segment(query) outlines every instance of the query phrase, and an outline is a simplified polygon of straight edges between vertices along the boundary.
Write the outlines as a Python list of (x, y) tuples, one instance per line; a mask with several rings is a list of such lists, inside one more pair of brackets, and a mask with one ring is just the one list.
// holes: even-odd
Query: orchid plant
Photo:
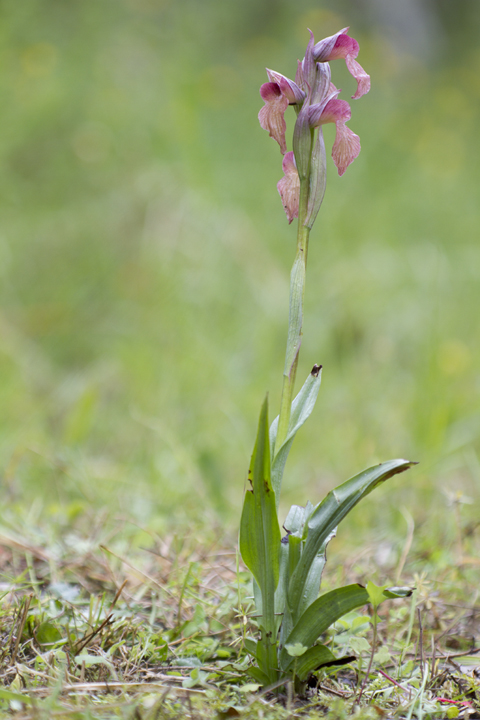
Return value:
[[(285, 464), (296, 433), (312, 412), (321, 383), (321, 366), (315, 365), (297, 396), (293, 396), (296, 372), (302, 336), (304, 293), (309, 234), (324, 198), (327, 166), (322, 127), (325, 123), (336, 123), (336, 136), (332, 151), (333, 160), (340, 176), (360, 153), (360, 139), (346, 124), (351, 118), (350, 104), (338, 97), (340, 92), (331, 81), (330, 61), (342, 58), (358, 84), (353, 98), (360, 98), (370, 90), (370, 78), (356, 60), (359, 50), (358, 42), (349, 36), (346, 28), (316, 44), (312, 32), (303, 60), (298, 62), (295, 81), (267, 68), (268, 82), (262, 85), (260, 94), (265, 104), (259, 114), (260, 124), (279, 145), (283, 158), (283, 177), (277, 185), (289, 223), (298, 217), (297, 248), (291, 275), (288, 335), (279, 415), (269, 427), (267, 398), (262, 406), (255, 445), (250, 465), (240, 528), (240, 550), (244, 563), (252, 573), (256, 611), (253, 619), (258, 627), (258, 638), (246, 637), (245, 646), (253, 660), (248, 673), (263, 686), (278, 684), (295, 677), (297, 685), (303, 683), (313, 671), (333, 663), (348, 662), (353, 658), (337, 659), (326, 645), (319, 642), (326, 630), (344, 614), (369, 602), (377, 606), (380, 600), (410, 595), (410, 588), (377, 588), (370, 583), (365, 588), (357, 584), (335, 589), (319, 597), (321, 578), (326, 559), (326, 548), (339, 523), (358, 502), (385, 480), (408, 469), (413, 463), (402, 459), (389, 461), (365, 470), (333, 490), (318, 505), (292, 506), (283, 525), (286, 534), (282, 538), (278, 517), (279, 500)], [(285, 113), (291, 104), (297, 115), (293, 136), (293, 151), (287, 151)]]

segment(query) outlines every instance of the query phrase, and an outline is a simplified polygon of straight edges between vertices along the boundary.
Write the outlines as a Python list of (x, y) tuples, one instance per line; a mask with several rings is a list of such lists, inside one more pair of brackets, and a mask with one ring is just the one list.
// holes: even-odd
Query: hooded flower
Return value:
[(308, 108), (308, 112), (309, 122), (311, 127), (318, 127), (327, 123), (334, 122), (336, 126), (336, 136), (332, 151), (332, 158), (338, 170), (339, 176), (343, 175), (346, 169), (360, 153), (360, 139), (351, 129), (346, 126), (346, 122), (351, 119), (351, 110), (349, 105), (346, 101), (337, 99), (335, 95), (322, 106), (322, 104), (313, 105)]
[(346, 34), (348, 27), (342, 30), (335, 35), (324, 39), (315, 45), (313, 49), (313, 56), (316, 62), (326, 62), (341, 58), (345, 59), (348, 70), (357, 82), (357, 90), (351, 98), (356, 99), (366, 94), (370, 89), (370, 77), (355, 59), (358, 55), (359, 49), (359, 45), (357, 41)]
[(267, 74), (269, 78), (270, 82), (263, 84), (260, 89), (260, 94), (266, 105), (260, 111), (258, 116), (260, 124), (262, 128), (268, 130), (270, 137), (272, 137), (279, 143), (282, 154), (287, 152), (285, 136), (286, 128), (284, 114), (289, 104), (302, 104), (305, 94), (295, 83), (279, 73), (267, 69)]

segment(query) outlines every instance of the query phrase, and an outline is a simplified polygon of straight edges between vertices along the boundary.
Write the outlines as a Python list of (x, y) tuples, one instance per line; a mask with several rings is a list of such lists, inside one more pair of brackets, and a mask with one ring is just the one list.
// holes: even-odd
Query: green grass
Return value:
[[(249, 661), (243, 647), (244, 634), (254, 632), (248, 573), (238, 569), (234, 544), (218, 527), (179, 527), (175, 533), (165, 534), (93, 513), (62, 523), (57, 516), (43, 532), (32, 526), (32, 517), (10, 516), (16, 527), (1, 528), (2, 568), (0, 624), (1, 664), (0, 710), (19, 718), (180, 718), (237, 717), (254, 718), (323, 717), (328, 710), (331, 717), (349, 717), (354, 708), (372, 649), (371, 618), (363, 608), (338, 622), (325, 639), (339, 655), (356, 655), (356, 663), (320, 672), (306, 698), (295, 697), (291, 691), (259, 693), (243, 672)], [(371, 677), (356, 714), (365, 720), (375, 716), (374, 706), (398, 717), (444, 717), (446, 708), (476, 707), (479, 698), (472, 669), (478, 668), (478, 615), (475, 611), (477, 567), (466, 556), (461, 564), (401, 576), (417, 587), (411, 600), (386, 602), (379, 611), (378, 639)], [(331, 564), (323, 587), (327, 590), (344, 580), (366, 582), (380, 567), (369, 557), (357, 557), (342, 566)], [(381, 566), (382, 578), (394, 584), (399, 566)], [(415, 550), (411, 561), (425, 567), (421, 554)], [(462, 535), (463, 551), (471, 550), (468, 537)]]
[[(55, 617), (52, 584), (65, 581), (81, 590), (72, 612), (82, 637), (89, 629), (87, 607), (108, 607), (125, 578), (129, 592), (119, 596), (115, 611), (127, 613), (129, 681), (137, 682), (137, 624), (146, 634), (156, 595), (152, 585), (99, 548), (102, 543), (156, 579), (164, 570), (141, 549), (195, 528), (201, 548), (234, 549), (245, 478), (261, 402), (267, 389), (273, 414), (278, 407), (285, 338), (289, 272), (294, 252), (294, 232), (285, 219), (275, 186), (281, 174), (280, 153), (257, 122), (265, 65), (290, 76), (305, 47), (307, 25), (320, 37), (349, 25), (361, 44), (360, 60), (372, 76), (372, 92), (352, 107), (351, 128), (361, 136), (362, 153), (341, 179), (330, 164), (326, 198), (311, 239), (300, 379), (318, 362), (325, 366), (318, 406), (292, 450), (284, 483), (282, 503), (317, 502), (330, 488), (377, 461), (403, 456), (421, 464), (378, 492), (353, 513), (332, 546), (327, 587), (351, 577), (383, 583), (402, 565), (402, 584), (426, 572), (433, 603), (428, 616), (448, 625), (451, 599), (470, 608), (477, 602), (479, 469), (480, 259), (478, 228), (480, 58), (476, 36), (478, 4), (465, 2), (453, 13), (442, 3), (436, 10), (443, 32), (439, 54), (430, 60), (390, 40), (394, 32), (354, 3), (280, 2), (274, 13), (267, 2), (228, 3), (158, 0), (4, 1), (0, 34), (0, 85), (3, 99), (0, 120), (0, 397), (1, 531), (2, 614), (2, 683), (10, 689), (13, 645), (23, 599), (33, 593), (30, 615)], [(184, 552), (173, 543), (170, 558), (178, 570), (165, 580), (177, 597), (191, 560), (200, 564), (193, 582), (208, 576), (191, 531)], [(223, 676), (214, 682), (222, 699), (268, 717), (267, 699), (231, 690)], [(189, 695), (196, 714), (213, 712), (190, 693), (168, 691), (172, 717), (183, 714)], [(224, 578), (225, 618), (234, 618), (238, 608), (236, 574)], [(90, 644), (93, 652), (116, 643), (124, 628), (121, 617)], [(16, 661), (34, 669), (36, 647), (26, 627)], [(341, 63), (332, 66), (334, 83), (352, 95), (352, 82)], [(138, 693), (123, 691), (118, 714), (132, 717)], [(78, 701), (62, 695), (39, 710), (45, 716)], [(55, 664), (45, 670), (49, 698), (59, 672)], [(107, 664), (88, 670), (88, 681), (108, 677)], [(227, 645), (242, 636), (235, 624), (225, 635)], [(165, 609), (165, 634), (176, 624)], [(185, 604), (185, 621), (191, 621), (192, 598)], [(115, 655), (115, 673), (125, 674), (121, 659)], [(102, 576), (106, 566), (114, 567), (114, 578)], [(461, 648), (466, 625), (456, 628)], [(62, 633), (67, 614), (61, 599)]]

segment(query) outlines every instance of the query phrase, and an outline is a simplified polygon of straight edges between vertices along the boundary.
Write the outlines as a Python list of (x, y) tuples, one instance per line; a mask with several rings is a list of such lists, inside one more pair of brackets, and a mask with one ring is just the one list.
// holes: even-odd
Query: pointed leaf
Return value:
[(305, 582), (304, 591), (300, 600), (297, 617), (301, 617), (303, 613), (318, 597), (320, 591), (321, 579), (326, 561), (326, 549), (330, 541), (336, 534), (336, 527), (329, 535), (314, 558), (311, 565)]
[(248, 479), (251, 487), (246, 490), (240, 528), (240, 550), (243, 560), (253, 575), (261, 593), (261, 619), (259, 623), (262, 635), (257, 645), (257, 660), (261, 669), (272, 683), (276, 679), (277, 655), (276, 647), (277, 625), (275, 614), (275, 592), (279, 579), (279, 571), (281, 536), (276, 511), (275, 494), (272, 487), (270, 472), (270, 447), (268, 427), (268, 402), (266, 397), (260, 415), (257, 437), (251, 461)]
[(283, 617), (286, 605), (286, 601), (289, 579), (288, 569), (289, 555), (289, 545), (285, 538), (283, 538), (280, 544), (280, 562), (279, 581), (275, 593), (275, 609), (276, 625), (277, 633), (283, 621)]
[(270, 682), (269, 677), (257, 667), (252, 666), (247, 669), (247, 674), (263, 686), (268, 686)]
[(410, 468), (414, 463), (402, 459), (386, 462), (368, 469), (347, 481), (328, 493), (324, 500), (315, 509), (308, 521), (308, 533), (301, 559), (290, 581), (288, 596), (288, 602), (295, 621), (300, 616), (299, 609), (304, 603), (302, 599), (305, 593), (305, 588), (310, 569), (316, 557), (330, 533), (337, 527), (340, 522), (360, 500), (367, 496), (374, 488), (389, 478)]
[[(307, 608), (287, 638), (287, 644), (300, 643), (305, 646), (312, 647), (321, 634), (327, 630), (332, 624), (345, 614), (367, 603), (369, 599), (367, 590), (359, 584), (353, 584), (329, 592), (319, 598)], [(286, 650), (283, 648), (280, 655), (281, 665), (286, 670), (293, 666)]]
[(240, 529), (240, 551), (244, 562), (253, 575), (260, 588), (264, 607), (271, 603), (273, 608), (273, 598), (279, 577), (279, 559), (281, 536), (276, 513), (275, 494), (272, 487), (270, 473), (270, 449), (268, 433), (268, 408), (266, 399), (262, 407), (256, 443), (252, 457), (248, 477), (251, 487), (246, 490)]
[(334, 663), (336, 659), (332, 652), (324, 645), (317, 645), (310, 648), (298, 659), (295, 668), (295, 673), (301, 681), (305, 681), (308, 677), (308, 675), (318, 669), (322, 666), (327, 664)]
[(256, 658), (257, 652), (257, 642), (251, 638), (245, 638), (244, 641), (244, 645), (246, 650), (252, 657)]
[(320, 387), (321, 381), (321, 367), (315, 365), (298, 394), (292, 402), (291, 413), (287, 437), (280, 447), (276, 447), (276, 441), (279, 417), (277, 416), (272, 423), (270, 430), (270, 443), (274, 453), (272, 467), (272, 484), (277, 497), (277, 507), (279, 498), (282, 479), (286, 461), (295, 436), (300, 427), (304, 424), (310, 415), (314, 407)]
[[(288, 636), (285, 644), (291, 644), (300, 643), (306, 646), (313, 646), (319, 637), (334, 623), (347, 613), (370, 602), (368, 590), (359, 584), (352, 584), (326, 593), (309, 606)], [(404, 587), (391, 587), (384, 590), (385, 599), (394, 599), (407, 597), (412, 594), (413, 589)], [(280, 665), (283, 671), (288, 671), (293, 665), (284, 647), (280, 654)]]

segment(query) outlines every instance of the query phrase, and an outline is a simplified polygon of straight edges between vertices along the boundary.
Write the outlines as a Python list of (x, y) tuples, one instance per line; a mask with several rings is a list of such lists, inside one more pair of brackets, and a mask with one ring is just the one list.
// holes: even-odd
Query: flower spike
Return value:
[[(260, 123), (278, 143), (284, 156), (283, 163), (284, 176), (277, 185), (290, 224), (296, 216), (301, 227), (311, 229), (323, 200), (326, 182), (326, 155), (322, 127), (325, 123), (336, 123), (336, 135), (332, 150), (332, 157), (339, 174), (343, 175), (346, 169), (359, 155), (361, 147), (359, 138), (346, 124), (352, 116), (349, 103), (338, 98), (340, 92), (331, 81), (330, 61), (341, 58), (345, 60), (348, 70), (357, 82), (357, 88), (353, 98), (359, 98), (370, 90), (370, 77), (356, 60), (359, 52), (358, 42), (347, 34), (348, 27), (316, 43), (312, 31), (303, 60), (299, 61), (294, 81), (275, 71), (267, 69), (268, 82), (261, 86), (260, 93), (265, 103), (259, 114)], [(297, 117), (293, 134), (293, 152), (287, 152), (285, 112), (289, 104), (295, 106)]]

